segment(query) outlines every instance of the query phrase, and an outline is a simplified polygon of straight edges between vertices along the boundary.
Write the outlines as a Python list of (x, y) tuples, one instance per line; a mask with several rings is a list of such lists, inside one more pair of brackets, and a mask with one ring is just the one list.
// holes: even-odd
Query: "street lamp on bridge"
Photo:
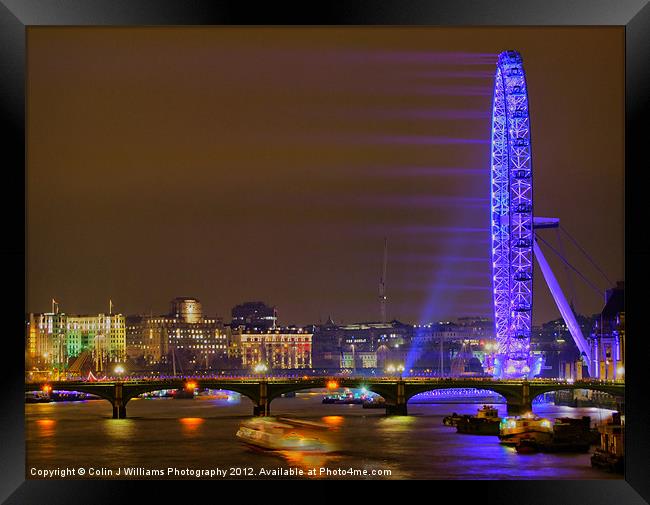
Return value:
[(122, 376), (125, 372), (125, 368), (121, 365), (119, 364), (117, 365), (116, 365), (114, 369), (114, 373), (117, 374), (118, 380), (121, 380)]
[(405, 369), (403, 364), (398, 364), (400, 365), (389, 364), (386, 369), (387, 374), (393, 374), (397, 372), (399, 372), (400, 379)]
[(268, 368), (266, 364), (262, 363), (258, 363), (253, 369), (255, 373), (264, 374), (268, 371)]

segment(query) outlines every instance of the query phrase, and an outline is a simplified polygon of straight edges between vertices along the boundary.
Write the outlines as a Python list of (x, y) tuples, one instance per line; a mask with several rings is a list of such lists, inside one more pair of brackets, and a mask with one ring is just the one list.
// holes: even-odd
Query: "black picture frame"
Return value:
[[(2, 410), (0, 416), (3, 456), (0, 460), (0, 499), (12, 504), (113, 503), (133, 499), (133, 488), (143, 489), (148, 499), (162, 502), (174, 482), (56, 481), (25, 480), (23, 361), (15, 358), (24, 352), (24, 326), (25, 290), (25, 85), (26, 29), (31, 26), (254, 25), (350, 25), (501, 26), (597, 25), (625, 27), (626, 53), (625, 225), (626, 289), (627, 360), (626, 367), (626, 471), (624, 480), (578, 481), (438, 481), (430, 489), (431, 496), (449, 492), (461, 500), (495, 503), (519, 502), (527, 505), (555, 503), (622, 504), (650, 503), (650, 398), (644, 384), (644, 366), (650, 353), (650, 339), (642, 332), (643, 304), (647, 296), (644, 287), (649, 285), (650, 239), (642, 178), (649, 162), (646, 152), (650, 88), (650, 7), (647, 0), (504, 0), (491, 2), (483, 0), (348, 0), (344, 2), (261, 3), (203, 0), (0, 0), (0, 111), (5, 127), (2, 142), (4, 239), (1, 248), (5, 272), (14, 274), (4, 288), (8, 325), (3, 341), (5, 350)], [(275, 492), (262, 488), (260, 499)], [(240, 482), (233, 485), (244, 492)]]

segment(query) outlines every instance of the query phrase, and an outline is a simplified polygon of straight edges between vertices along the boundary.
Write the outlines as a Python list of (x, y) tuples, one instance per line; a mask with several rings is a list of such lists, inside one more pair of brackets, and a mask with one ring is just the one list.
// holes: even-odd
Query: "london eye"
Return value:
[(495, 78), (492, 115), (491, 158), (491, 235), (494, 307), (496, 336), (498, 351), (495, 360), (495, 375), (502, 377), (525, 377), (531, 372), (530, 353), (530, 342), (533, 296), (533, 187), (531, 141), (527, 84), (521, 55), (515, 51), (507, 51), (499, 54)]
[(530, 348), (533, 301), (533, 257), (535, 257), (556, 304), (591, 374), (596, 373), (589, 346), (563, 293), (538, 243), (534, 229), (559, 227), (559, 218), (533, 217), (533, 173), (528, 91), (522, 56), (519, 52), (510, 50), (499, 54), (496, 69), (492, 109), (491, 156), (491, 248), (495, 333), (498, 348), (494, 361), (494, 376), (501, 378), (528, 378), (539, 374), (542, 359), (531, 355)]

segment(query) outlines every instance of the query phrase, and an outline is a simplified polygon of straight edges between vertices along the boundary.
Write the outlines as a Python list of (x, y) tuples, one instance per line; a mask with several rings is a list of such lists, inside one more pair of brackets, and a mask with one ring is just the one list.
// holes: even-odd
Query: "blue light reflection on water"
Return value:
[[(591, 469), (588, 454), (547, 454), (519, 455), (512, 449), (500, 445), (496, 437), (456, 434), (455, 429), (442, 425), (442, 418), (451, 413), (474, 414), (480, 404), (409, 404), (409, 416), (385, 416), (383, 410), (363, 409), (358, 405), (322, 405), (322, 395), (300, 393), (294, 398), (277, 398), (272, 404), (272, 413), (323, 422), (331, 427), (326, 436), (338, 451), (318, 457), (299, 457), (295, 454), (272, 454), (253, 451), (238, 443), (234, 436), (241, 421), (250, 418), (252, 403), (244, 397), (238, 402), (223, 400), (177, 400), (173, 399), (133, 400), (127, 406), (128, 419), (112, 420), (109, 403), (103, 400), (78, 403), (26, 404), (28, 466), (48, 467), (76, 465), (83, 461), (105, 467), (136, 466), (151, 468), (174, 466), (201, 468), (240, 466), (259, 468), (326, 466), (332, 468), (389, 469), (393, 478), (452, 479), (599, 479), (621, 477)], [(534, 411), (546, 417), (591, 415), (593, 421), (606, 418), (611, 412), (604, 409), (559, 407), (547, 403), (534, 406)], [(495, 404), (501, 416), (506, 414), (506, 405)]]

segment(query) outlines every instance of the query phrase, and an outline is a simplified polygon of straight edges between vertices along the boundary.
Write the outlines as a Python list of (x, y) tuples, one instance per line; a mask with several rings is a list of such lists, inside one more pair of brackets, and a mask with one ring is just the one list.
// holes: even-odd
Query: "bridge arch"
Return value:
[(530, 389), (532, 394), (537, 396), (548, 392), (566, 390), (576, 390), (580, 389), (598, 391), (606, 393), (616, 397), (624, 397), (624, 387), (621, 385), (616, 385), (596, 383), (573, 383), (571, 384), (560, 384), (538, 385), (531, 384)]
[[(52, 390), (61, 390), (91, 394), (107, 401), (113, 406), (114, 414), (116, 413), (116, 402), (113, 385), (99, 385), (95, 383), (87, 383), (89, 384), (77, 383), (66, 387), (66, 384), (60, 384), (55, 383), (51, 384)], [(25, 392), (31, 392), (42, 391), (42, 387), (46, 383), (37, 385), (31, 384), (25, 384)]]
[[(505, 386), (504, 388), (497, 385), (486, 385), (478, 384), (475, 386), (470, 386), (483, 390), (491, 391), (499, 395), (504, 398), (507, 404), (518, 404), (522, 402), (523, 398), (522, 393), (515, 388)], [(437, 390), (454, 389), (459, 389), (459, 385), (441, 384), (407, 385), (405, 389), (405, 399), (407, 403), (413, 397), (421, 393)], [(462, 388), (468, 388), (468, 386), (462, 386)]]
[[(259, 392), (253, 388), (246, 384), (227, 384), (229, 385), (211, 383), (207, 381), (197, 381), (197, 387), (201, 389), (218, 389), (232, 391), (248, 398), (254, 403), (259, 402)], [(171, 386), (167, 385), (163, 387), (160, 385), (150, 386), (146, 385), (138, 386), (131, 386), (128, 391), (124, 396), (124, 402), (125, 404), (132, 399), (142, 394), (167, 389), (182, 389), (186, 386), (184, 382)]]
[(624, 405), (624, 390), (620, 387), (597, 383), (595, 384), (562, 385), (538, 387), (531, 387), (531, 401), (533, 401), (540, 396), (550, 392), (570, 391), (583, 390), (595, 391), (609, 395), (615, 403), (618, 410), (622, 410)]
[[(395, 384), (374, 384), (370, 382), (367, 384), (339, 384), (339, 389), (348, 388), (355, 389), (364, 388), (369, 391), (381, 396), (388, 402), (396, 400), (395, 390)], [(269, 403), (283, 394), (308, 390), (313, 389), (322, 389), (326, 388), (326, 384), (314, 384), (310, 385), (292, 384), (284, 384), (276, 386), (270, 383), (268, 398)]]
[[(53, 387), (52, 389), (55, 391), (65, 391), (83, 393), (95, 395), (100, 397), (104, 399), (110, 399), (107, 392), (93, 388), (77, 385), (76, 384), (72, 387)], [(25, 393), (36, 392), (43, 392), (42, 386), (26, 385), (24, 391)]]
[[(406, 400), (408, 402), (415, 397), (421, 394), (433, 391), (458, 390), (465, 389), (473, 389), (481, 391), (488, 391), (494, 393), (506, 401), (508, 400), (503, 394), (496, 391), (492, 388), (480, 387), (469, 387), (448, 386), (444, 387), (435, 387), (429, 388), (425, 391), (413, 392), (409, 391)], [(483, 403), (488, 403), (487, 401)]]

